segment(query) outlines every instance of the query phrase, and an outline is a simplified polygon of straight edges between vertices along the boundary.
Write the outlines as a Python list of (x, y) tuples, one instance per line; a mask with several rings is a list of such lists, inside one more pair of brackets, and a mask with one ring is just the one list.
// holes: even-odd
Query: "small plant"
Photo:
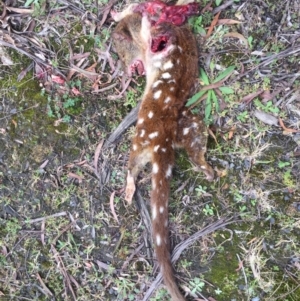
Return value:
[(198, 197), (202, 196), (202, 195), (206, 194), (207, 187), (205, 186), (202, 187), (200, 184), (199, 186), (195, 188), (196, 193)]
[(203, 25), (203, 17), (201, 14), (200, 16), (191, 18), (189, 19), (189, 23), (193, 29), (196, 34), (200, 34), (200, 35), (204, 36), (206, 35), (206, 31)]
[(45, 0), (27, 0), (24, 6), (27, 7), (28, 7), (32, 4), (33, 4), (34, 10), (34, 11), (33, 15), (35, 16), (39, 16), (43, 14), (43, 12), (42, 8), (45, 2)]
[(253, 47), (253, 37), (251, 36), (249, 36), (247, 40), (248, 42), (248, 44), (251, 50)]
[(186, 106), (194, 105), (198, 101), (202, 99), (206, 99), (205, 108), (205, 116), (204, 120), (207, 125), (211, 122), (211, 117), (213, 110), (213, 106), (216, 112), (220, 111), (219, 110), (219, 103), (216, 94), (223, 94), (225, 95), (234, 93), (233, 89), (224, 86), (220, 86), (217, 84), (222, 84), (224, 80), (230, 76), (233, 72), (236, 66), (230, 66), (218, 75), (215, 79), (210, 82), (209, 78), (205, 72), (201, 67), (200, 72), (200, 81), (204, 83), (204, 88), (193, 96), (193, 97), (188, 100)]
[(290, 166), (290, 162), (286, 162), (280, 161), (279, 160), (278, 167), (282, 169), (283, 168), (289, 166)]
[(124, 104), (126, 106), (136, 107), (137, 103), (135, 92), (133, 90), (129, 90), (126, 95), (126, 100)]
[(283, 175), (283, 181), (284, 185), (285, 185), (289, 188), (293, 188), (295, 187), (295, 183), (293, 179), (291, 174), (291, 170), (287, 170)]
[(197, 277), (196, 277), (191, 281), (189, 283), (192, 288), (191, 291), (194, 295), (197, 292), (201, 293), (205, 285), (206, 284), (202, 281), (203, 280)]
[(277, 114), (279, 113), (279, 108), (273, 105), (272, 101), (268, 101), (266, 104), (264, 104), (256, 98), (254, 101), (255, 106), (259, 109), (263, 111), (268, 113), (269, 112)]
[(70, 114), (74, 114), (78, 113), (78, 110), (80, 106), (81, 101), (81, 97), (74, 97), (67, 93), (66, 93), (61, 97), (57, 96), (54, 98), (48, 96), (47, 111), (47, 115), (52, 118), (62, 119), (60, 120), (68, 124), (71, 120)]
[(207, 205), (206, 203), (205, 208), (203, 208), (203, 212), (207, 217), (208, 215), (212, 216), (214, 215), (214, 211), (212, 207), (208, 204)]
[(246, 121), (249, 117), (248, 111), (243, 111), (245, 112), (240, 113), (237, 117), (238, 120), (242, 122), (246, 122)]
[(120, 277), (117, 279), (115, 279), (115, 283), (118, 293), (119, 296), (125, 298), (125, 297), (129, 299), (130, 300), (134, 300), (134, 294), (132, 294), (132, 291), (136, 291), (137, 294), (136, 285), (136, 284), (129, 279), (128, 279), (124, 277)]

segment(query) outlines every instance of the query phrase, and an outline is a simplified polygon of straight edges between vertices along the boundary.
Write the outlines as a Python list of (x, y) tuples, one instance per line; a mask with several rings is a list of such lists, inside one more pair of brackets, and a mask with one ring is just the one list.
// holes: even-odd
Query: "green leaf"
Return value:
[(211, 114), (212, 110), (211, 95), (212, 90), (209, 90), (208, 92), (205, 108), (205, 118), (208, 120)]
[(204, 69), (201, 68), (200, 71), (200, 79), (205, 83), (203, 84), (208, 85), (210, 84), (209, 81), (208, 77), (205, 72)]
[(33, 3), (35, 1), (33, 0), (27, 0), (24, 6), (27, 7)]
[(218, 6), (221, 4), (222, 0), (216, 0), (215, 2), (217, 7)]
[(279, 168), (283, 168), (290, 165), (290, 162), (287, 162), (279, 161), (278, 166)]
[(234, 90), (231, 88), (227, 87), (223, 86), (225, 87), (219, 87), (219, 89), (222, 93), (223, 94), (234, 94)]
[(219, 105), (218, 100), (214, 91), (212, 89), (211, 91), (211, 96), (213, 101), (215, 105), (216, 111), (219, 112)]
[(213, 82), (214, 83), (216, 83), (223, 79), (229, 75), (234, 71), (235, 67), (236, 66), (231, 66), (227, 68), (222, 72), (221, 72)]
[(187, 101), (186, 105), (187, 107), (190, 106), (200, 99), (207, 91), (200, 91), (194, 95)]

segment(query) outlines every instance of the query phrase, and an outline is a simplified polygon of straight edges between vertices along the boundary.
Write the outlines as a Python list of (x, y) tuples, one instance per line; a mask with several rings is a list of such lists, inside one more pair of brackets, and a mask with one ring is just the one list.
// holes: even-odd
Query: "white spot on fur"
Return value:
[(166, 172), (166, 178), (169, 178), (171, 176), (172, 172), (172, 165), (168, 165), (168, 168)]
[(171, 60), (170, 60), (163, 65), (163, 69), (165, 70), (169, 69), (173, 67), (173, 64)]
[(162, 152), (166, 152), (166, 148), (162, 148), (161, 150)]
[(171, 74), (167, 72), (166, 72), (162, 74), (162, 78), (164, 79), (168, 79), (171, 78)]
[(156, 61), (153, 63), (154, 67), (159, 68), (161, 68), (162, 65), (160, 60)]
[(138, 121), (138, 124), (142, 124), (144, 122), (144, 118), (140, 118)]
[(194, 122), (192, 123), (192, 127), (197, 128), (198, 128), (198, 123)]
[(152, 171), (155, 175), (156, 173), (157, 175), (159, 168), (157, 163), (153, 163)]
[(176, 80), (174, 79), (172, 79), (167, 82), (169, 83), (176, 83)]
[(161, 214), (164, 212), (164, 207), (162, 206), (161, 205), (159, 210)]
[(160, 146), (161, 145), (156, 145), (154, 148), (154, 152), (157, 152)]
[(174, 91), (175, 89), (175, 87), (171, 87), (170, 90), (170, 91)]
[(140, 135), (140, 137), (144, 137), (145, 133), (145, 131), (146, 130), (142, 129)]
[(153, 95), (154, 99), (159, 99), (159, 98), (161, 95), (162, 91), (160, 90), (156, 91)]
[(164, 101), (164, 103), (169, 103), (171, 100), (172, 99), (168, 96)]
[(205, 166), (201, 166), (202, 169), (206, 169), (206, 167)]
[(151, 133), (148, 135), (150, 139), (152, 139), (158, 136), (158, 132), (157, 131), (152, 133)]
[(182, 47), (178, 46), (178, 48), (180, 52), (181, 54), (183, 50)]
[(137, 145), (135, 144), (133, 144), (133, 150), (136, 151), (137, 149)]
[(151, 110), (148, 114), (148, 118), (150, 118), (150, 120), (153, 116), (154, 114)]
[(166, 138), (166, 141), (169, 141), (169, 138)]
[(177, 58), (177, 64), (181, 63), (180, 62), (179, 58), (178, 60)]
[(189, 132), (189, 128), (184, 128), (183, 131), (183, 135), (187, 135)]
[(160, 84), (164, 82), (160, 80), (159, 80), (155, 82), (154, 82), (152, 86), (154, 88), (155, 88)]
[(156, 189), (156, 185), (157, 187), (156, 182), (155, 180), (154, 180), (152, 180), (152, 186), (153, 190)]
[(157, 246), (160, 246), (161, 244), (161, 239), (160, 235), (157, 235), (156, 238), (156, 242)]
[(152, 208), (152, 218), (154, 221), (157, 215), (157, 209), (155, 204)]

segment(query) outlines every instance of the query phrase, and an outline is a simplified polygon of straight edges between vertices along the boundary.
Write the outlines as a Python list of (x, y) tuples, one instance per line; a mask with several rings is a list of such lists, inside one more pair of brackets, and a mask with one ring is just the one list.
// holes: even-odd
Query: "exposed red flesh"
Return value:
[(151, 46), (151, 51), (154, 53), (162, 51), (165, 47), (166, 46), (169, 39), (169, 37), (167, 36), (157, 36), (152, 39)]
[(145, 75), (145, 69), (142, 61), (141, 60), (137, 60), (133, 62), (129, 67), (129, 75), (132, 76), (132, 75), (137, 73), (139, 75)]
[(147, 2), (140, 4), (136, 7), (134, 11), (144, 14), (145, 12), (149, 16), (150, 20), (153, 25), (157, 25), (163, 22), (169, 22), (177, 26), (181, 25), (186, 21), (189, 16), (196, 15), (199, 13), (199, 7), (198, 3), (190, 3), (186, 5), (182, 5), (168, 6), (163, 2), (156, 0), (158, 1)]

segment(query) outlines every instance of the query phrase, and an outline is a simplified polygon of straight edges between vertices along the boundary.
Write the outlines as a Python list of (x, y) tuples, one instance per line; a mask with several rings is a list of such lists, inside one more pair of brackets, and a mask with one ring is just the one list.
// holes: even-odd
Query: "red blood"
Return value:
[(167, 36), (157, 36), (152, 39), (151, 47), (151, 51), (155, 53), (155, 52), (159, 52), (163, 50), (165, 47), (169, 39)]
[(183, 24), (189, 16), (195, 15), (199, 13), (199, 7), (197, 3), (191, 3), (186, 5), (168, 6), (164, 3), (159, 0), (155, 1), (143, 3), (137, 6), (134, 11), (137, 12), (148, 15), (150, 20), (153, 25), (157, 25), (164, 22), (169, 22), (177, 26), (179, 26)]

